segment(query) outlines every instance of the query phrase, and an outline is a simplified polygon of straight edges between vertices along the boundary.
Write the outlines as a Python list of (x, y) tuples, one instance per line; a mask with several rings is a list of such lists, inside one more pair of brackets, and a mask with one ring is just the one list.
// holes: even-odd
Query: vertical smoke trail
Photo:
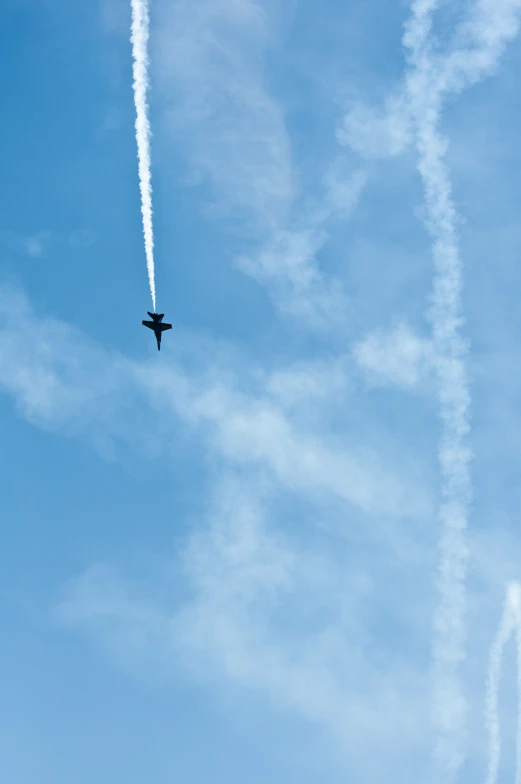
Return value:
[(518, 583), (512, 583), (509, 587), (509, 596), (514, 616), (517, 652), (517, 696), (518, 700), (517, 709), (517, 732), (516, 755), (516, 771), (515, 784), (521, 784), (521, 585)]
[[(498, 700), (502, 658), (504, 648), (510, 637), (516, 624), (516, 631), (518, 663), (518, 689), (521, 689), (521, 663), (520, 659), (521, 653), (519, 619), (519, 587), (516, 583), (509, 586), (509, 590), (505, 602), (502, 616), (496, 636), (491, 648), (487, 687), (485, 715), (489, 738), (488, 766), (486, 780), (486, 784), (497, 784), (501, 749), (501, 745)], [(518, 747), (518, 761), (516, 779), (516, 784), (519, 784), (519, 745)]]
[(133, 58), (133, 84), (136, 113), (136, 120), (135, 124), (138, 153), (139, 175), (146, 260), (154, 313), (156, 309), (156, 302), (154, 260), (153, 251), (154, 247), (152, 213), (152, 200), (150, 152), (150, 125), (148, 117), (147, 92), (148, 84), (148, 56), (147, 49), (149, 33), (149, 23), (148, 0), (131, 0), (132, 16), (132, 25), (131, 38)]
[(408, 101), (415, 128), (418, 165), (423, 181), (429, 230), (433, 240), (433, 254), (435, 269), (434, 289), (429, 317), (432, 325), (442, 430), (439, 452), (443, 499), (440, 511), (442, 530), (440, 547), (441, 555), (438, 584), (440, 600), (434, 621), (433, 659), (434, 669), (434, 694), (433, 719), (436, 736), (435, 751), (438, 779), (448, 783), (455, 780), (463, 760), (466, 705), (460, 682), (459, 668), (465, 653), (465, 582), (467, 559), (465, 536), (471, 492), (470, 465), (471, 454), (466, 442), (469, 429), (468, 412), (470, 400), (464, 358), (466, 347), (460, 336), (461, 314), (462, 268), (455, 229), (456, 215), (452, 200), (451, 187), (444, 159), (447, 145), (439, 130), (442, 94), (433, 77), (434, 65), (429, 46), (429, 36), (437, 0), (417, 0), (412, 7), (412, 16), (406, 28), (403, 42), (408, 51), (411, 68), (406, 85)]
[(455, 780), (464, 757), (467, 706), (461, 686), (460, 667), (465, 656), (466, 610), (465, 582), (468, 556), (465, 535), (471, 498), (470, 464), (471, 454), (467, 444), (470, 398), (464, 359), (467, 348), (459, 333), (462, 322), (462, 264), (459, 254), (456, 229), (457, 217), (452, 198), (451, 185), (445, 162), (447, 143), (439, 129), (443, 96), (450, 92), (457, 93), (492, 72), (507, 43), (517, 35), (520, 22), (521, 0), (476, 0), (460, 30), (459, 47), (442, 58), (431, 42), (432, 19), (440, 0), (415, 0), (403, 41), (409, 52), (410, 71), (406, 83), (406, 94), (411, 118), (414, 124), (420, 171), (424, 185), (428, 226), (433, 242), (435, 276), (430, 319), (432, 326), (442, 425), (442, 433), (439, 451), (443, 499), (440, 516), (442, 526), (440, 563), (438, 584), (440, 600), (434, 621), (433, 659), (434, 669), (434, 693), (433, 718), (436, 735), (435, 750), (439, 779), (448, 782)]

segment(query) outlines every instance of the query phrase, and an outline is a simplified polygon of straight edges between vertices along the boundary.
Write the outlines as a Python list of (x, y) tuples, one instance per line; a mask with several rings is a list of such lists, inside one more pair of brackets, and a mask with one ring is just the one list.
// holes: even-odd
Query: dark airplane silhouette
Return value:
[(162, 323), (161, 322), (165, 314), (159, 314), (147, 312), (152, 319), (152, 321), (144, 320), (142, 322), (143, 325), (153, 330), (157, 341), (158, 350), (160, 350), (161, 336), (162, 332), (172, 328), (172, 324)]

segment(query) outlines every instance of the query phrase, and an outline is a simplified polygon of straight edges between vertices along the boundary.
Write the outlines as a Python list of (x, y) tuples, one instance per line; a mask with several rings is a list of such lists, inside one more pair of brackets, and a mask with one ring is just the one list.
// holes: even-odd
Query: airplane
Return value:
[(150, 317), (151, 317), (152, 321), (144, 320), (142, 322), (143, 325), (153, 330), (157, 341), (158, 350), (160, 350), (161, 336), (162, 332), (172, 328), (172, 325), (167, 323), (161, 323), (161, 322), (165, 314), (159, 314), (147, 312)]

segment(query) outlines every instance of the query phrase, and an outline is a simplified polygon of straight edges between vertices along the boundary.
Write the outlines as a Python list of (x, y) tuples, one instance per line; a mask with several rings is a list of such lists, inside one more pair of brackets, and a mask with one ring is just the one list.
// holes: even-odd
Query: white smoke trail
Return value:
[[(488, 766), (486, 780), (486, 784), (496, 784), (498, 776), (501, 748), (500, 728), (498, 704), (502, 660), (504, 647), (513, 633), (515, 623), (517, 622), (518, 664), (518, 686), (521, 675), (521, 661), (519, 661), (521, 654), (519, 620), (519, 588), (518, 584), (512, 584), (509, 589), (504, 605), (502, 616), (497, 633), (491, 648), (485, 708), (486, 725), (489, 737)], [(516, 784), (519, 784), (519, 763), (516, 778)]]
[(521, 784), (521, 584), (515, 583), (510, 586), (511, 603), (515, 614), (516, 634), (517, 656), (517, 698), (518, 702), (517, 709), (517, 720), (518, 724), (517, 729), (516, 758), (516, 771), (515, 784)]
[(464, 358), (468, 348), (460, 335), (461, 324), (462, 264), (459, 254), (456, 229), (457, 217), (453, 203), (451, 185), (444, 158), (447, 144), (439, 129), (442, 100), (447, 92), (457, 92), (481, 79), (493, 69), (507, 42), (517, 35), (521, 0), (477, 0), (466, 23), (460, 29), (459, 48), (442, 58), (434, 51), (430, 39), (433, 17), (440, 0), (415, 0), (403, 40), (409, 54), (410, 71), (406, 83), (406, 97), (415, 130), (420, 172), (423, 179), (429, 230), (433, 239), (435, 276), (430, 317), (435, 348), (439, 398), (441, 407), (442, 432), (439, 456), (443, 486), (443, 501), (440, 511), (442, 528), (439, 579), (440, 602), (434, 620), (433, 658), (434, 666), (434, 691), (433, 720), (436, 733), (435, 758), (440, 769), (438, 777), (445, 782), (455, 781), (463, 760), (465, 743), (466, 703), (461, 686), (459, 670), (465, 655), (465, 585), (467, 558), (465, 535), (471, 498), (470, 464), (471, 454), (467, 444), (470, 398)]
[(135, 124), (138, 155), (139, 175), (145, 251), (150, 288), (154, 313), (156, 310), (155, 273), (153, 252), (154, 248), (152, 211), (152, 201), (150, 147), (150, 125), (148, 117), (147, 92), (148, 84), (148, 55), (149, 21), (148, 0), (131, 0), (132, 16), (131, 38), (133, 58), (133, 84), (136, 113), (136, 120)]
[(466, 706), (460, 683), (459, 667), (465, 653), (465, 583), (467, 556), (465, 536), (470, 498), (470, 452), (465, 442), (469, 430), (468, 413), (470, 399), (464, 361), (466, 347), (459, 334), (461, 322), (461, 262), (458, 251), (455, 226), (456, 216), (452, 201), (451, 188), (444, 160), (446, 144), (438, 129), (441, 106), (441, 93), (433, 83), (433, 63), (429, 47), (429, 35), (437, 0), (418, 0), (412, 6), (412, 17), (406, 28), (404, 44), (410, 51), (409, 60), (412, 67), (406, 86), (409, 105), (416, 132), (416, 144), (419, 157), (419, 170), (423, 179), (429, 228), (432, 237), (435, 274), (432, 307), (429, 315), (432, 325), (442, 424), (442, 433), (439, 454), (444, 498), (440, 511), (442, 528), (439, 582), (440, 602), (434, 621), (433, 659), (434, 663), (434, 693), (433, 720), (436, 734), (435, 755), (437, 764), (441, 769), (437, 778), (447, 783), (455, 779), (463, 759)]

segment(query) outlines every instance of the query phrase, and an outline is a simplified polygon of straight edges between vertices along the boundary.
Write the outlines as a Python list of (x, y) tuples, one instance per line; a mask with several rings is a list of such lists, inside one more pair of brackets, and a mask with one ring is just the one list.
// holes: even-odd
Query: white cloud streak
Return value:
[(501, 747), (498, 701), (502, 659), (505, 646), (513, 632), (515, 619), (511, 595), (506, 596), (501, 619), (497, 633), (491, 648), (486, 697), (486, 726), (489, 736), (488, 764), (486, 784), (496, 784), (498, 776)]
[(433, 331), (434, 359), (443, 427), (439, 456), (442, 478), (443, 500), (439, 514), (442, 530), (440, 546), (441, 556), (438, 580), (440, 602), (434, 618), (433, 656), (434, 664), (434, 691), (433, 720), (435, 731), (435, 757), (440, 779), (448, 782), (455, 781), (463, 759), (465, 739), (466, 705), (459, 678), (459, 668), (465, 654), (465, 584), (467, 549), (464, 533), (467, 526), (471, 489), (469, 465), (471, 454), (466, 442), (469, 429), (468, 411), (470, 400), (464, 360), (466, 347), (459, 334), (461, 322), (461, 283), (462, 266), (456, 238), (456, 215), (452, 200), (450, 181), (444, 160), (446, 145), (439, 131), (441, 102), (432, 82), (432, 62), (428, 37), (437, 3), (429, 0), (419, 0), (413, 4), (413, 12), (404, 37), (404, 44), (409, 50), (410, 72), (406, 81), (410, 110), (414, 121), (420, 173), (423, 179), (429, 228), (432, 236), (435, 271), (434, 289), (430, 317)]
[(237, 253), (234, 260), (237, 267), (267, 288), (276, 308), (299, 324), (315, 330), (336, 329), (345, 324), (349, 308), (340, 281), (324, 274), (316, 258), (329, 239), (328, 226), (335, 218), (348, 218), (355, 208), (366, 181), (365, 172), (353, 170), (346, 174), (340, 160), (330, 167), (321, 185), (319, 204), (311, 209), (300, 203), (298, 162), (293, 161), (293, 152), (282, 105), (269, 91), (266, 73), (266, 55), (275, 38), (272, 6), (251, 0), (179, 0), (163, 6), (158, 55), (158, 68), (162, 81), (172, 98), (167, 110), (168, 126), (185, 149), (191, 181), (210, 183), (211, 193), (200, 191), (206, 203), (211, 202), (207, 213), (231, 225), (236, 236), (247, 240), (248, 249)]
[(283, 110), (266, 88), (264, 72), (265, 52), (272, 34), (269, 16), (261, 4), (252, 0), (179, 0), (158, 6), (159, 21), (157, 58), (159, 78), (168, 90), (167, 114), (170, 126), (187, 151), (187, 162), (193, 180), (208, 179), (215, 190), (212, 212), (219, 217), (231, 217), (256, 235), (270, 234), (283, 226), (288, 216), (294, 191), (290, 140), (286, 129)]
[(354, 347), (353, 354), (357, 363), (368, 375), (375, 384), (392, 384), (408, 389), (414, 388), (431, 369), (432, 361), (432, 347), (429, 341), (420, 338), (405, 324), (401, 324), (389, 332), (373, 332), (361, 341)]
[[(475, 0), (469, 9), (464, 21), (458, 26), (447, 45), (443, 47), (439, 40), (428, 40), (433, 17), (440, 4), (439, 0), (417, 0), (413, 5), (414, 16), (410, 21), (404, 40), (406, 46), (413, 48), (415, 41), (422, 41), (425, 47), (422, 54), (423, 84), (428, 93), (423, 97), (440, 108), (443, 98), (456, 95), (494, 73), (507, 44), (518, 35), (520, 0)], [(351, 147), (365, 158), (380, 158), (401, 154), (413, 141), (414, 108), (410, 102), (414, 92), (418, 97), (423, 85), (418, 80), (418, 70), (415, 65), (408, 78), (386, 99), (383, 110), (355, 103), (347, 113), (337, 133), (339, 142)]]
[(521, 588), (519, 584), (515, 584), (514, 588), (513, 608), (515, 615), (515, 625), (517, 656), (517, 726), (516, 749), (516, 763), (515, 784), (521, 784), (521, 617), (520, 594)]
[(17, 235), (12, 232), (0, 232), (0, 243), (4, 244), (11, 249), (19, 253), (23, 253), (31, 258), (41, 258), (45, 256), (50, 242), (55, 238), (50, 231), (46, 230), (25, 236)]
[[(190, 577), (194, 584), (196, 598), (184, 610), (177, 622), (191, 654), (201, 658), (205, 664), (223, 669), (230, 680), (266, 690), (277, 703), (296, 708), (300, 714), (326, 728), (329, 733), (343, 742), (351, 734), (362, 736), (367, 732), (377, 732), (383, 743), (392, 744), (390, 736), (415, 737), (414, 723), (407, 716), (407, 703), (414, 702), (413, 691), (397, 673), (397, 680), (391, 685), (384, 676), (375, 673), (371, 683), (357, 685), (365, 654), (370, 645), (358, 602), (373, 591), (373, 578), (353, 561), (346, 570), (341, 560), (307, 548), (302, 537), (292, 538), (277, 531), (267, 518), (266, 504), (258, 485), (228, 476), (213, 502), (209, 528), (195, 535), (186, 554)], [(385, 719), (400, 687), (404, 699), (394, 726), (390, 727)], [(378, 704), (382, 712), (381, 723), (378, 718)]]
[(317, 258), (329, 240), (329, 227), (336, 220), (348, 220), (355, 208), (367, 183), (367, 177), (364, 171), (345, 172), (339, 163), (338, 170), (332, 166), (324, 178), (322, 194), (316, 207), (305, 212), (303, 219), (287, 228), (274, 232), (273, 237), (256, 252), (240, 256), (237, 260), (237, 266), (256, 280), (267, 286), (280, 309), (316, 330), (338, 329), (345, 325), (349, 318), (349, 303), (340, 280), (322, 275)]
[(439, 779), (454, 781), (463, 761), (465, 744), (466, 704), (460, 681), (460, 666), (465, 656), (465, 583), (467, 556), (465, 534), (471, 497), (470, 466), (471, 455), (468, 443), (470, 398), (464, 360), (468, 347), (460, 336), (462, 273), (456, 230), (457, 220), (445, 158), (448, 145), (439, 128), (443, 99), (450, 94), (456, 94), (493, 72), (506, 45), (518, 32), (521, 3), (517, 0), (477, 0), (445, 49), (432, 36), (434, 14), (439, 8), (439, 0), (415, 0), (403, 39), (408, 55), (409, 69), (402, 86), (387, 100), (385, 112), (380, 115), (362, 107), (355, 107), (346, 117), (338, 139), (370, 158), (400, 153), (414, 138), (419, 158), (418, 167), (424, 183), (427, 226), (432, 237), (435, 272), (434, 288), (429, 316), (433, 331), (433, 365), (437, 374), (443, 432), (439, 455), (443, 484), (443, 501), (440, 512), (442, 530), (439, 580), (440, 604), (435, 616), (433, 650), (435, 691), (433, 709), (433, 720), (436, 734), (435, 756)]
[[(338, 736), (343, 747), (356, 747), (365, 736), (385, 752), (402, 754), (411, 780), (420, 777), (406, 750), (428, 736), (421, 689), (427, 678), (406, 638), (403, 663), (396, 667), (394, 643), (410, 636), (424, 649), (417, 624), (394, 625), (417, 601), (426, 617), (421, 579), (430, 570), (418, 568), (406, 577), (417, 589), (406, 603), (371, 548), (365, 565), (366, 545), (352, 550), (336, 535), (335, 553), (317, 551), (315, 538), (302, 533), (309, 520), (293, 519), (281, 536), (279, 522), (287, 507), (273, 515), (259, 484), (283, 492), (330, 523), (332, 502), (342, 521), (342, 534), (358, 523), (356, 511), (371, 516), (359, 528), (392, 529), (388, 562), (397, 559), (403, 542), (388, 518), (424, 515), (423, 492), (400, 466), (388, 465), (377, 449), (365, 450), (352, 433), (351, 400), (344, 400), (342, 425), (336, 433), (327, 418), (335, 395), (344, 396), (352, 360), (292, 366), (245, 379), (244, 367), (225, 372), (208, 350), (203, 371), (177, 359), (149, 375), (149, 367), (86, 345), (82, 337), (61, 325), (38, 320), (30, 309), (1, 303), (0, 383), (20, 404), (25, 415), (52, 428), (74, 420), (85, 432), (98, 428), (118, 437), (112, 411), (138, 394), (140, 414), (151, 408), (168, 440), (182, 429), (197, 434), (217, 480), (207, 517), (190, 538), (184, 562), (191, 595), (184, 609), (158, 606), (127, 594), (127, 584), (109, 579), (113, 570), (91, 570), (68, 586), (61, 617), (74, 628), (86, 628), (119, 659), (133, 660), (149, 650), (167, 657), (177, 648), (198, 671), (224, 673), (225, 681), (257, 688)], [(463, 344), (459, 339), (460, 260), (457, 253), (454, 212), (438, 122), (443, 96), (477, 80), (512, 32), (514, 3), (475, 3), (472, 19), (454, 38), (457, 46), (441, 57), (428, 43), (435, 2), (417, 2), (407, 41), (412, 50), (410, 78), (401, 96), (391, 99), (372, 153), (386, 146), (386, 154), (396, 154), (417, 134), (437, 270), (433, 319), (436, 352), (404, 327), (388, 335), (373, 332), (353, 353), (361, 368), (410, 390), (435, 358), (446, 433), (440, 452), (445, 485), (442, 603), (437, 619), (438, 693), (436, 722), (443, 782), (455, 777), (462, 758), (464, 708), (458, 670), (463, 650), (466, 502), (468, 497), (467, 402)], [(295, 192), (290, 151), (281, 108), (268, 94), (263, 79), (263, 50), (270, 38), (263, 5), (242, 0), (168, 3), (178, 29), (177, 38), (165, 35), (182, 82), (181, 121), (193, 142), (195, 168), (209, 174), (226, 209), (248, 212), (256, 234), (266, 234), (266, 244), (242, 258), (246, 272), (269, 287), (278, 305), (310, 323), (340, 321), (346, 300), (336, 285), (322, 279), (316, 258), (327, 239), (326, 225), (334, 210), (311, 210), (298, 225), (290, 217)], [(340, 194), (337, 178), (330, 191), (334, 205), (345, 199), (348, 214), (362, 189), (349, 181)], [(491, 717), (496, 722), (502, 625), (492, 653), (492, 677), (496, 695)], [(378, 630), (377, 646), (371, 636), (371, 621)], [(366, 120), (358, 114), (360, 138)], [(300, 623), (307, 612), (312, 622)]]
[(517, 731), (516, 770), (515, 783), (520, 784), (521, 780), (521, 585), (515, 581), (508, 585), (502, 615), (496, 635), (491, 647), (489, 669), (487, 680), (485, 717), (489, 740), (487, 773), (486, 784), (496, 784), (498, 780), (499, 768), (501, 756), (501, 741), (499, 711), (499, 692), (502, 661), (505, 647), (513, 634), (515, 638), (517, 654), (518, 727)]
[(433, 239), (433, 254), (436, 273), (430, 315), (432, 326), (443, 433), (439, 452), (444, 498), (440, 512), (442, 530), (439, 580), (440, 604), (435, 616), (433, 650), (435, 687), (433, 717), (436, 733), (435, 756), (440, 778), (454, 782), (464, 759), (466, 704), (459, 677), (459, 668), (465, 656), (465, 580), (468, 553), (464, 535), (467, 526), (471, 491), (470, 468), (471, 453), (468, 444), (470, 398), (464, 360), (467, 346), (460, 336), (461, 314), (462, 266), (458, 248), (456, 227), (457, 217), (453, 202), (449, 177), (444, 159), (448, 144), (439, 130), (442, 99), (447, 92), (456, 92), (482, 78), (494, 68), (506, 42), (517, 33), (519, 2), (492, 3), (485, 0), (476, 4), (462, 29), (476, 48), (454, 52), (441, 64), (434, 53), (430, 35), (434, 14), (439, 4), (434, 0), (416, 0), (404, 37), (404, 45), (409, 51), (410, 70), (406, 79), (405, 90), (414, 128), (419, 161), (418, 167), (424, 183), (428, 227)]
[[(24, 297), (11, 290), (0, 291), (0, 386), (16, 399), (23, 414), (38, 425), (92, 437), (102, 430), (106, 438), (124, 437), (143, 453), (142, 428), (150, 433), (147, 414), (150, 410), (163, 438), (179, 442), (187, 432), (197, 435), (212, 466), (212, 486), (207, 514), (190, 537), (184, 556), (183, 607), (174, 595), (164, 606), (113, 576), (112, 569), (92, 569), (68, 585), (57, 615), (68, 626), (87, 632), (115, 663), (132, 672), (149, 669), (171, 677), (180, 658), (197, 672), (259, 690), (281, 707), (315, 723), (338, 743), (375, 736), (393, 756), (400, 740), (415, 745), (421, 742), (422, 678), (399, 653), (387, 654), (384, 668), (377, 653), (367, 676), (367, 657), (374, 649), (363, 608), (370, 607), (375, 593), (375, 551), (370, 552), (368, 565), (349, 547), (351, 537), (374, 535), (383, 551), (382, 559), (397, 576), (386, 589), (386, 600), (399, 614), (420, 616), (421, 595), (404, 605), (389, 598), (398, 581), (426, 571), (423, 558), (403, 556), (412, 521), (430, 512), (423, 486), (396, 465), (396, 449), (390, 471), (376, 453), (327, 429), (324, 413), (339, 405), (345, 417), (345, 391), (348, 356), (337, 361), (299, 363), (270, 372), (255, 369), (248, 383), (245, 367), (226, 370), (213, 342), (199, 356), (186, 335), (182, 351), (196, 366), (175, 361), (150, 368), (89, 344), (78, 332), (56, 321), (38, 318)], [(280, 515), (295, 516), (295, 504), (306, 511), (297, 513), (295, 534), (280, 531)], [(393, 544), (384, 541), (388, 529), (404, 531)], [(334, 532), (332, 540), (319, 543), (321, 525)], [(293, 500), (284, 513), (278, 504), (281, 495)], [(361, 525), (356, 511), (375, 514)], [(311, 407), (315, 418), (308, 420), (304, 403)], [(389, 565), (386, 546), (393, 548)], [(359, 764), (372, 764), (370, 755)]]
[(519, 31), (521, 4), (520, 0), (477, 0), (472, 7), (467, 19), (456, 31), (452, 51), (437, 65), (436, 90), (444, 94), (456, 94), (478, 82), (495, 71), (507, 45), (516, 37)]
[[(300, 377), (306, 384), (299, 397), (314, 398), (314, 410), (329, 411), (344, 404), (338, 391), (340, 367), (332, 368), (326, 377), (332, 380), (331, 392), (317, 394), (325, 368), (323, 363), (300, 370), (290, 368), (271, 372), (240, 365), (230, 368), (219, 367), (218, 346), (213, 343), (205, 348), (201, 369), (178, 362), (149, 369), (147, 364), (134, 363), (115, 354), (105, 353), (67, 325), (51, 320), (40, 320), (36, 335), (33, 328), (37, 318), (26, 299), (14, 290), (1, 290), (0, 301), (0, 386), (14, 396), (26, 417), (42, 425), (108, 435), (112, 427), (116, 438), (132, 439), (132, 407), (138, 404), (143, 411), (160, 412), (162, 420), (153, 427), (163, 444), (166, 422), (182, 422), (188, 433), (197, 434), (219, 459), (231, 466), (262, 469), (291, 490), (316, 498), (325, 493), (334, 495), (338, 502), (369, 512), (404, 518), (427, 514), (430, 508), (424, 488), (409, 480), (405, 454), (403, 471), (390, 470), (376, 450), (352, 441), (347, 447), (336, 431), (328, 430), (301, 414), (294, 384)], [(197, 344), (186, 337), (185, 349), (193, 359), (197, 354)]]
[(148, 115), (147, 93), (148, 85), (148, 60), (149, 12), (147, 0), (131, 0), (132, 16), (131, 36), (133, 59), (133, 84), (136, 113), (136, 120), (135, 124), (138, 155), (138, 165), (146, 261), (154, 312), (156, 308), (156, 301), (152, 204), (150, 145), (151, 130)]
[(180, 608), (174, 595), (159, 607), (157, 601), (150, 607), (131, 583), (123, 584), (108, 569), (94, 568), (67, 585), (55, 613), (66, 626), (88, 632), (109, 657), (130, 669), (173, 670), (180, 660), (198, 681), (223, 683), (228, 693), (235, 686), (260, 692), (280, 709), (290, 710), (314, 724), (344, 749), (348, 758), (382, 774), (382, 761), (366, 754), (368, 737), (391, 757), (405, 745), (414, 746), (420, 742), (426, 717), (421, 697), (421, 675), (397, 653), (386, 651), (386, 666), (380, 669), (364, 611), (375, 590), (374, 578), (356, 558), (350, 558), (344, 548), (316, 548), (301, 536), (281, 532), (274, 519), (271, 492), (275, 486), (242, 473), (222, 475), (208, 503), (208, 519), (197, 527), (174, 570), (188, 579), (189, 597)]

